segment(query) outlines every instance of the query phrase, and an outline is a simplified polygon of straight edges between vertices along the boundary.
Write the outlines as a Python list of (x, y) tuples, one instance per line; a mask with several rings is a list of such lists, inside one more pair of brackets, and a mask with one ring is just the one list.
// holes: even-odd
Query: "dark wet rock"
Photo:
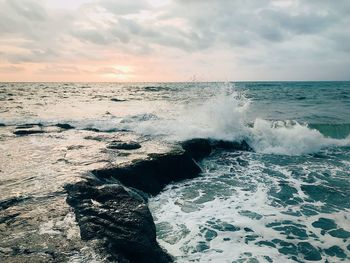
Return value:
[(114, 98), (109, 99), (114, 102), (123, 102), (127, 100), (122, 99)]
[(244, 231), (249, 232), (255, 232), (253, 230), (247, 227), (246, 228), (245, 226)]
[(28, 129), (32, 128), (36, 127), (34, 126), (43, 127), (43, 124), (39, 123), (30, 123), (26, 124), (23, 124), (16, 126), (15, 130), (16, 129)]
[(210, 143), (213, 149), (222, 149), (228, 151), (253, 151), (253, 150), (245, 140), (240, 141), (240, 142), (231, 141), (217, 140), (211, 140)]
[(18, 204), (23, 202), (31, 198), (27, 197), (23, 197), (19, 196), (21, 197), (13, 197), (8, 199), (2, 200), (0, 200), (0, 210), (4, 210), (12, 206), (18, 205)]
[(22, 136), (34, 134), (40, 134), (45, 133), (45, 131), (36, 129), (23, 129), (21, 130), (17, 130), (13, 132), (14, 134), (18, 136)]
[(67, 123), (61, 124), (63, 123), (59, 123), (54, 126), (56, 126), (62, 129), (68, 130), (71, 129), (75, 129), (75, 127), (70, 125), (71, 124), (65, 124)]
[(312, 226), (316, 228), (320, 228), (324, 230), (328, 230), (335, 229), (337, 226), (335, 222), (333, 220), (325, 218), (319, 218), (318, 220), (312, 223)]
[(348, 239), (350, 236), (350, 232), (347, 231), (341, 228), (336, 230), (330, 230), (332, 231), (328, 232), (331, 236), (338, 238), (344, 239)]
[(194, 178), (202, 171), (197, 164), (192, 160), (191, 156), (181, 151), (179, 152), (174, 152), (167, 154), (153, 154), (149, 156), (149, 159), (143, 160), (135, 160), (130, 165), (123, 167), (118, 167), (100, 170), (95, 170), (91, 172), (99, 178), (99, 179), (104, 180), (113, 178), (119, 180), (124, 185), (141, 190), (149, 194), (154, 195), (158, 194), (165, 186), (171, 182)]
[(227, 141), (219, 140), (214, 140), (202, 138), (196, 138), (183, 142), (182, 145), (183, 149), (192, 156), (195, 160), (199, 160), (202, 159), (210, 154), (213, 150), (218, 149), (223, 149), (227, 151), (252, 151), (252, 148), (248, 145), (246, 141), (236, 142)]
[(84, 139), (89, 140), (93, 140), (101, 142), (102, 141), (106, 141), (109, 139), (103, 136), (87, 136), (85, 137), (84, 138)]
[(6, 125), (4, 123), (0, 123), (0, 127), (5, 127)]
[(21, 214), (19, 213), (11, 213), (13, 214), (9, 214), (4, 216), (0, 216), (0, 224), (6, 223), (7, 224), (8, 224), (14, 221), (17, 216)]
[(100, 132), (100, 130), (96, 128), (84, 128), (83, 130), (95, 132)]
[[(191, 179), (199, 175), (201, 169), (193, 159), (199, 160), (207, 156), (215, 149), (240, 150), (250, 150), (249, 146), (244, 142), (239, 143), (218, 141), (212, 141), (204, 139), (198, 139), (183, 145), (184, 150), (178, 149), (166, 154), (149, 154), (147, 159), (135, 160), (123, 166), (115, 167), (92, 171), (94, 178), (87, 181), (65, 186), (68, 193), (67, 201), (74, 209), (81, 233), (81, 237), (85, 240), (98, 240), (108, 255), (118, 262), (171, 262), (172, 258), (160, 248), (156, 240), (156, 231), (152, 216), (147, 205), (147, 199), (149, 195), (156, 195), (169, 183), (186, 179)], [(239, 231), (239, 228), (225, 222), (218, 221), (208, 225), (214, 230), (207, 231), (204, 238), (211, 240), (217, 236), (215, 230), (223, 231)], [(203, 251), (210, 248), (205, 241), (196, 246), (196, 251)], [(120, 144), (125, 142), (113, 141), (108, 148), (120, 149)]]
[(335, 256), (339, 258), (346, 258), (346, 254), (344, 253), (343, 249), (342, 249), (338, 246), (334, 245), (336, 246), (333, 246), (329, 248), (324, 250), (325, 253), (330, 256)]
[(183, 149), (192, 156), (193, 159), (198, 160), (202, 159), (207, 156), (209, 156), (212, 150), (209, 140), (205, 139), (203, 139), (197, 138), (199, 139), (194, 139), (183, 142), (182, 145)]
[(138, 196), (138, 194), (126, 189), (120, 185), (100, 185), (95, 182), (88, 181), (79, 183), (72, 185), (67, 185), (68, 196), (67, 201), (75, 210), (77, 220), (80, 227), (82, 240), (92, 240), (96, 239), (102, 242), (102, 246), (116, 259), (122, 262), (156, 262), (171, 262), (172, 258), (161, 249), (156, 240), (156, 229), (150, 212), (144, 199)]
[(318, 261), (322, 259), (320, 252), (313, 246), (310, 243), (306, 242), (299, 242), (298, 245), (298, 249), (299, 253), (303, 254), (305, 260), (314, 261)]
[(110, 149), (128, 150), (133, 150), (141, 148), (141, 145), (139, 143), (132, 141), (127, 142), (119, 141), (112, 141), (108, 146), (107, 144), (107, 148)]

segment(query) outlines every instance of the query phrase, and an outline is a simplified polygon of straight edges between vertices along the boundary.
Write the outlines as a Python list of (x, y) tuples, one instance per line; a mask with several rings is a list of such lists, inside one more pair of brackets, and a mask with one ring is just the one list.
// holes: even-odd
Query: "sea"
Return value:
[[(79, 130), (90, 130), (102, 133), (116, 133), (127, 132), (139, 135), (146, 141), (180, 142), (195, 138), (231, 141), (246, 141), (253, 151), (234, 151), (216, 150), (208, 157), (198, 163), (203, 172), (197, 178), (169, 184), (160, 194), (149, 199), (149, 206), (156, 225), (158, 243), (178, 262), (312, 262), (350, 262), (350, 82), (334, 82), (261, 82), (159, 83), (0, 83), (0, 122), (5, 127), (40, 123), (43, 127), (65, 122)], [(6, 142), (10, 137), (0, 128), (0, 164), (0, 197), (4, 199), (14, 194), (20, 195), (27, 194), (45, 196), (42, 192), (55, 187), (55, 182), (36, 180), (35, 187), (28, 183), (28, 178), (47, 173), (53, 181), (67, 179), (47, 171), (53, 161), (51, 157), (61, 149), (59, 143), (53, 147), (46, 147), (46, 141), (34, 140), (36, 135), (23, 137), (17, 149), (17, 158), (10, 158), (7, 153), (15, 146)], [(57, 174), (69, 173), (71, 168), (63, 168), (66, 164), (61, 162)], [(5, 171), (11, 171), (11, 176), (5, 175)], [(80, 172), (75, 165), (74, 173)]]

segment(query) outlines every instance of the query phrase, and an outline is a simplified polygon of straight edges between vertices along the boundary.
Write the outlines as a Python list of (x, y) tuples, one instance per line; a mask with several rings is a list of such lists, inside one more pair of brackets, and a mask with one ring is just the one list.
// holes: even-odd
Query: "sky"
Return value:
[(148, 82), (161, 81), (230, 81), (279, 80), (350, 80), (350, 0), (147, 0), (0, 0), (0, 81), (95, 81), (117, 82), (142, 81)]

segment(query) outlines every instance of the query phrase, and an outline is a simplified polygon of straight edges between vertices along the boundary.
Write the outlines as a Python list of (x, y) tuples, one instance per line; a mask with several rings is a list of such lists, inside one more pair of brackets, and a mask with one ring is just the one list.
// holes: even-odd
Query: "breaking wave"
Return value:
[[(291, 155), (298, 155), (316, 152), (323, 148), (335, 146), (350, 146), (350, 125), (346, 125), (333, 127), (331, 124), (323, 125), (310, 125), (292, 120), (277, 121), (273, 121), (261, 119), (249, 120), (247, 117), (247, 112), (251, 103), (244, 95), (233, 90), (226, 89), (199, 105), (188, 104), (176, 116), (171, 119), (154, 119), (134, 125), (133, 129), (140, 133), (150, 135), (165, 135), (174, 140), (184, 140), (192, 138), (208, 138), (234, 141), (247, 140), (254, 150), (261, 153)], [(338, 139), (339, 132), (344, 138)]]

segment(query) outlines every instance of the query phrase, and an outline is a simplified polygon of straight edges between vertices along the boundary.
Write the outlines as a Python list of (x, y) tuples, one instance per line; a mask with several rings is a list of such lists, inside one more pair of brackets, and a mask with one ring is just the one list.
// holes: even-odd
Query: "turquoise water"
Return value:
[(44, 125), (67, 123), (79, 129), (92, 129), (112, 133), (116, 131), (140, 133), (146, 142), (155, 138), (166, 141), (180, 141), (193, 138), (207, 138), (237, 141), (245, 139), (255, 152), (235, 152), (217, 151), (199, 164), (203, 170), (201, 176), (195, 179), (170, 185), (159, 195), (150, 199), (150, 206), (157, 227), (159, 243), (180, 262), (346, 262), (350, 261), (350, 116), (350, 82), (241, 82), (237, 83), (136, 83), (129, 84), (101, 83), (33, 83), (12, 84), (5, 83), (0, 85), (0, 123), (11, 125), (30, 123), (40, 123)]

